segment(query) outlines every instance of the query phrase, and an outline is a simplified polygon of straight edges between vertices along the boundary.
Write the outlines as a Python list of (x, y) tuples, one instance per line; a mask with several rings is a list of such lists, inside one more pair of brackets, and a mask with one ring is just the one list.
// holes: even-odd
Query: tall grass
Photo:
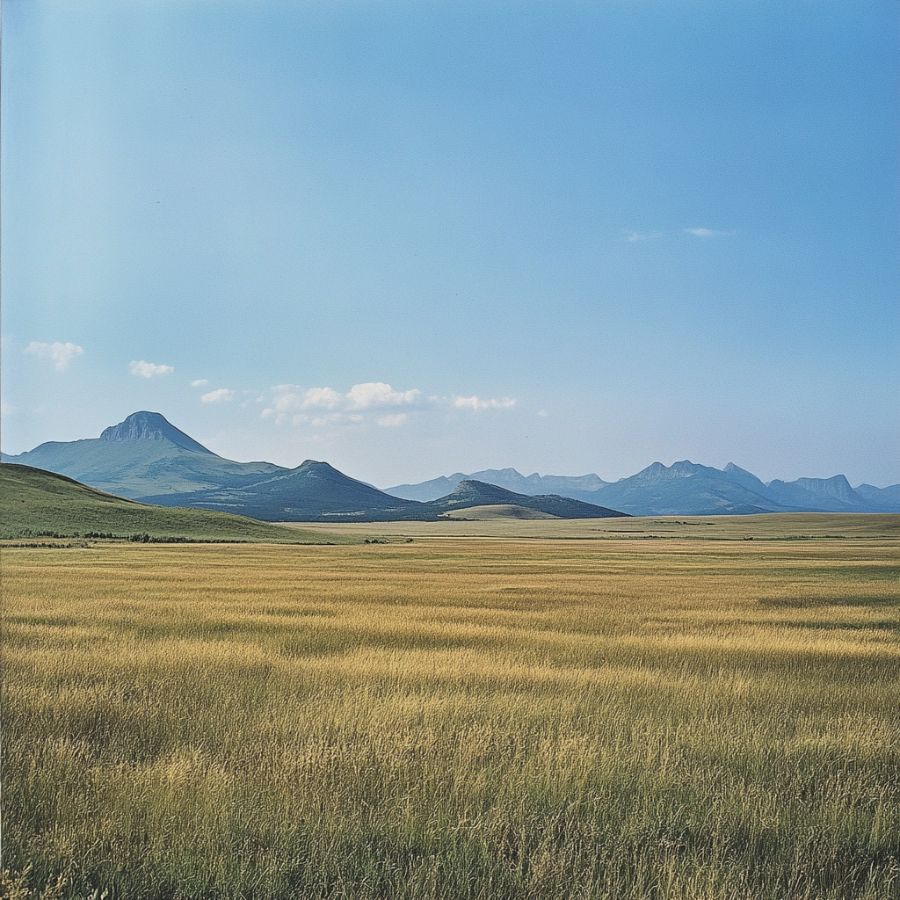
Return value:
[(59, 896), (159, 897), (241, 897), (888, 898), (899, 890), (897, 544), (883, 538), (799, 542), (458, 540), (326, 547), (114, 546), (84, 550), (6, 550), (3, 561), (3, 862), (8, 893), (65, 883)]

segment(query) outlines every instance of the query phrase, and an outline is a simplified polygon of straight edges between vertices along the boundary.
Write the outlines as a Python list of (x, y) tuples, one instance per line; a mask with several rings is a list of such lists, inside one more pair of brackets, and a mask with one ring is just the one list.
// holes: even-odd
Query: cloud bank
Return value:
[(310, 425), (314, 427), (344, 424), (359, 424), (370, 421), (382, 428), (396, 428), (408, 424), (412, 414), (441, 408), (477, 412), (489, 410), (509, 410), (518, 402), (512, 398), (483, 398), (476, 395), (443, 397), (427, 395), (418, 388), (400, 390), (385, 382), (367, 382), (353, 385), (348, 391), (341, 391), (327, 386), (307, 388), (291, 384), (276, 385), (272, 389), (260, 416), (281, 425)]

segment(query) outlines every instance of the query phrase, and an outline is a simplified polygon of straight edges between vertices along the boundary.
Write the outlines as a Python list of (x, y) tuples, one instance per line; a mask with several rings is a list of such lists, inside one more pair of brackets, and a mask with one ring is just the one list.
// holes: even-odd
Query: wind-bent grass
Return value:
[(347, 546), (109, 546), (87, 550), (4, 550), (3, 861), (9, 883), (40, 888), (65, 876), (67, 897), (107, 888), (110, 897), (482, 897), (887, 898), (899, 889), (897, 543), (889, 538), (793, 541), (427, 539), (410, 544)]

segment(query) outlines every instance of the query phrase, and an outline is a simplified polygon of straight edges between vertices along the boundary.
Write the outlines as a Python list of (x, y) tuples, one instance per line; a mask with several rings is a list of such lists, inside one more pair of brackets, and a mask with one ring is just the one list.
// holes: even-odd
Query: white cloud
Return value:
[(191, 388), (198, 388), (207, 386), (209, 384), (209, 380), (204, 378), (196, 379), (191, 382)]
[(455, 408), (469, 410), (477, 412), (494, 409), (510, 409), (514, 407), (517, 401), (513, 398), (481, 398), (475, 395), (469, 396), (454, 396), (452, 400), (452, 404)]
[(346, 396), (352, 409), (382, 408), (409, 405), (417, 402), (421, 395), (421, 391), (414, 389), (403, 391), (396, 391), (388, 384), (381, 382), (370, 382), (354, 385)]
[(144, 360), (134, 360), (129, 363), (129, 370), (132, 375), (149, 379), (154, 377), (167, 375), (174, 372), (174, 367), (169, 365), (152, 363)]
[(268, 406), (261, 412), (264, 418), (275, 418), (277, 424), (284, 424), (292, 415), (296, 419), (295, 424), (309, 421), (309, 417), (301, 414), (309, 410), (333, 410), (341, 405), (343, 398), (340, 393), (329, 387), (317, 387), (305, 389), (299, 386), (290, 384), (283, 384), (272, 387), (272, 396)]
[[(344, 421), (354, 423), (362, 421), (360, 412), (378, 409), (386, 409), (407, 406), (418, 402), (422, 395), (418, 389), (398, 390), (383, 382), (358, 383), (344, 393), (327, 386), (307, 388), (290, 384), (277, 385), (273, 388), (269, 403), (262, 412), (263, 418), (273, 418), (279, 425), (290, 421), (294, 424), (312, 424), (319, 427), (324, 424), (333, 424)], [(329, 415), (305, 415), (310, 412), (328, 412)]]
[(400, 427), (406, 424), (409, 420), (408, 414), (404, 413), (395, 413), (378, 417), (375, 422), (381, 427), (389, 428)]
[(697, 226), (696, 227), (683, 228), (683, 233), (700, 238), (710, 238), (727, 236), (733, 233), (729, 231), (719, 230)]
[(338, 392), (331, 388), (327, 387), (316, 387), (305, 390), (299, 400), (300, 408), (305, 409), (334, 409), (341, 405), (342, 397)]
[(232, 400), (235, 393), (233, 390), (225, 388), (219, 388), (201, 395), (200, 399), (202, 403), (207, 404), (214, 403), (227, 402)]
[(421, 410), (451, 407), (476, 411), (512, 409), (517, 401), (512, 398), (482, 398), (478, 396), (442, 396), (426, 395), (418, 388), (399, 390), (384, 382), (367, 382), (354, 385), (345, 393), (330, 387), (305, 388), (297, 385), (285, 384), (273, 386), (260, 416), (272, 420), (278, 425), (308, 425), (318, 428), (330, 425), (345, 425), (372, 422), (380, 427), (391, 428), (403, 426), (411, 420), (407, 410), (414, 408)]
[(44, 342), (32, 341), (25, 347), (25, 352), (43, 359), (49, 359), (57, 371), (61, 372), (65, 371), (73, 360), (84, 353), (83, 347), (70, 342)]

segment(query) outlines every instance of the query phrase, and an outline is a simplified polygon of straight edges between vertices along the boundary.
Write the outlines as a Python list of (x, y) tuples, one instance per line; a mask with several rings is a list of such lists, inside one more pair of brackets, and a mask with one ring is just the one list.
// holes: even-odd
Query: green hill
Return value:
[(83, 537), (93, 535), (112, 535), (125, 538), (135, 535), (148, 535), (152, 538), (221, 541), (333, 543), (336, 538), (311, 531), (289, 529), (240, 516), (204, 510), (152, 506), (110, 495), (86, 486), (67, 477), (22, 465), (5, 463), (0, 466), (0, 538), (8, 539), (49, 535), (64, 537)]
[(488, 483), (469, 479), (461, 482), (452, 493), (440, 499), (421, 504), (422, 508), (434, 514), (443, 515), (456, 511), (489, 506), (494, 507), (503, 506), (536, 511), (556, 518), (596, 518), (628, 516), (619, 511), (556, 495), (546, 495), (530, 496), (516, 493)]

